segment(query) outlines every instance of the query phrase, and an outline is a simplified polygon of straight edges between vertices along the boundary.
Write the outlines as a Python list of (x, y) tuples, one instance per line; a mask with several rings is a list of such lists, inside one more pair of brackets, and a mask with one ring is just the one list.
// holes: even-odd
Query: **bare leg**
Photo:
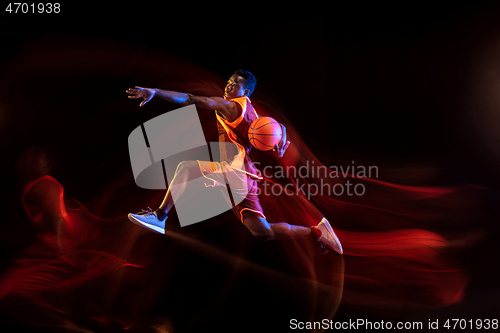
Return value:
[(174, 177), (171, 182), (168, 189), (163, 201), (158, 209), (166, 214), (170, 211), (173, 206), (174, 202), (171, 191), (171, 187), (175, 187), (176, 195), (180, 195), (184, 193), (188, 181), (202, 177), (202, 175), (197, 161), (184, 161), (179, 164), (176, 170)]
[(298, 238), (311, 237), (311, 228), (302, 226), (292, 225), (284, 222), (278, 223), (270, 223), (258, 214), (251, 211), (245, 210), (243, 213), (243, 223), (252, 233), (256, 237), (261, 240), (267, 240), (289, 238)]
[(311, 237), (319, 242), (322, 247), (328, 252), (328, 249), (331, 249), (342, 255), (343, 250), (339, 240), (329, 223), (325, 218), (316, 226), (308, 227), (293, 225), (286, 223), (270, 223), (259, 215), (257, 213), (245, 210), (243, 213), (243, 223), (259, 240), (268, 241), (266, 240), (289, 238), (298, 238)]

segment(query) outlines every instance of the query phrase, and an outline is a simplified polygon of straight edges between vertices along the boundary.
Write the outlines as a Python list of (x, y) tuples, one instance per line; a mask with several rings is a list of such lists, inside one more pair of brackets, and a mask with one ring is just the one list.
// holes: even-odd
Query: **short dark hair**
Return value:
[(246, 96), (250, 97), (250, 96), (253, 92), (257, 83), (257, 80), (254, 75), (250, 72), (246, 70), (236, 70), (234, 74), (240, 76), (245, 79), (244, 84), (245, 85), (245, 89), (249, 91), (248, 95)]

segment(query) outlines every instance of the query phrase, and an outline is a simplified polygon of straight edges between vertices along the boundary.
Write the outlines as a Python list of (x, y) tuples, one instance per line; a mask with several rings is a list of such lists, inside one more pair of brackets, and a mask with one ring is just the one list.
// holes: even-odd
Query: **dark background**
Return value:
[[(3, 62), (8, 69), (8, 63), (34, 43), (54, 36), (67, 39), (96, 38), (102, 43), (124, 42), (143, 53), (163, 51), (188, 59), (224, 78), (230, 76), (234, 68), (247, 68), (255, 71), (259, 86), (254, 97), (269, 103), (280, 110), (301, 134), (314, 152), (320, 155), (346, 151), (350, 154), (394, 157), (442, 157), (454, 164), (450, 168), (473, 182), (490, 186), (498, 183), (495, 171), (499, 157), (484, 134), (496, 131), (495, 123), (481, 115), (495, 112), (477, 103), (477, 81), (496, 76), (496, 63), (483, 64), (485, 54), (492, 53), (500, 27), (495, 19), (499, 7), (492, 1), (420, 4), (336, 4), (326, 8), (317, 4), (309, 6), (291, 5), (279, 9), (259, 6), (234, 7), (209, 5), (189, 6), (164, 2), (157, 4), (135, 4), (115, 6), (94, 3), (64, 5), (61, 14), (2, 14)], [(91, 104), (91, 100), (102, 98), (106, 88), (98, 78), (83, 82), (79, 76), (74, 82), (55, 82), (46, 98), (55, 103), (70, 92), (79, 97), (79, 102)], [(38, 82), (31, 82), (24, 95), (34, 93)], [(482, 173), (473, 168), (479, 165)], [(54, 107), (52, 113), (61, 111)]]
[[(134, 85), (157, 86), (163, 82), (138, 81), (133, 68), (126, 68), (114, 77), (110, 74), (56, 72), (47, 76), (25, 73), (20, 77), (11, 76), (10, 68), (22, 65), (23, 57), (41, 46), (84, 41), (98, 50), (125, 44), (124, 49), (146, 54), (171, 54), (188, 60), (226, 79), (237, 68), (249, 69), (258, 77), (258, 83), (254, 98), (275, 106), (300, 134), (313, 152), (325, 162), (344, 159), (382, 166), (381, 179), (393, 182), (430, 185), (468, 183), (489, 188), (485, 211), (489, 217), (478, 223), (493, 235), (498, 235), (496, 193), (500, 186), (499, 168), (500, 88), (500, 7), (494, 0), (445, 3), (405, 2), (399, 5), (379, 4), (296, 3), (280, 7), (253, 5), (214, 4), (128, 3), (112, 6), (100, 3), (62, 4), (61, 14), (0, 14), (2, 39), (1, 66), (0, 131), (2, 158), (4, 227), (13, 215), (7, 212), (10, 208), (21, 209), (13, 176), (16, 161), (23, 149), (35, 142), (54, 144), (62, 134), (67, 158), (60, 163), (58, 178), (69, 192), (83, 202), (107, 185), (103, 179), (113, 179), (112, 170), (101, 170), (93, 161), (113, 158), (122, 166), (129, 165), (125, 139), (132, 129), (153, 115), (135, 113), (136, 104), (126, 99), (125, 89)], [(425, 321), (429, 318), (492, 318), (497, 306), (498, 250), (495, 239), (491, 238), (463, 257), (464, 263), (476, 272), (471, 281), (471, 291), (462, 304), (432, 312), (427, 310), (400, 316)], [(376, 321), (389, 315), (382, 308), (340, 307), (337, 320), (370, 316)], [(404, 177), (390, 170), (411, 170), (416, 166), (426, 171), (422, 177), (408, 174)], [(5, 261), (20, 247), (5, 240), (3, 255)], [(102, 177), (88, 177), (93, 167)], [(283, 320), (286, 328), (289, 316), (284, 314), (276, 320)], [(102, 58), (103, 68), (114, 59)], [(78, 57), (77, 48), (71, 55)]]

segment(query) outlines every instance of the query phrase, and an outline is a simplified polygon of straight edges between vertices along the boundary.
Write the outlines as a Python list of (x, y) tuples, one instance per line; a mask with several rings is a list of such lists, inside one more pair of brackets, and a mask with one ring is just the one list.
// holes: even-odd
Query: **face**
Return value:
[(233, 75), (229, 80), (225, 88), (224, 99), (229, 100), (234, 98), (246, 96), (247, 95), (249, 91), (245, 89), (244, 84), (244, 78), (240, 76), (236, 75)]

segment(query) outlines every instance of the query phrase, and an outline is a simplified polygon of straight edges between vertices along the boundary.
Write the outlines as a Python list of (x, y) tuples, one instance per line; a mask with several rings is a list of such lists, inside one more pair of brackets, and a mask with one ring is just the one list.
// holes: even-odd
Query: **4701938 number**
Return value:
[(61, 12), (61, 7), (60, 3), (9, 3), (6, 8), (5, 11), (11, 14), (27, 14), (29, 13), (34, 14), (50, 14), (54, 13), (56, 14)]
[(472, 319), (468, 320), (464, 319), (447, 319), (443, 326), (444, 328), (453, 330), (458, 329), (462, 330), (469, 329), (481, 329), (490, 330), (488, 329), (497, 330), (499, 327), (499, 323), (498, 319), (478, 319), (474, 320)]

